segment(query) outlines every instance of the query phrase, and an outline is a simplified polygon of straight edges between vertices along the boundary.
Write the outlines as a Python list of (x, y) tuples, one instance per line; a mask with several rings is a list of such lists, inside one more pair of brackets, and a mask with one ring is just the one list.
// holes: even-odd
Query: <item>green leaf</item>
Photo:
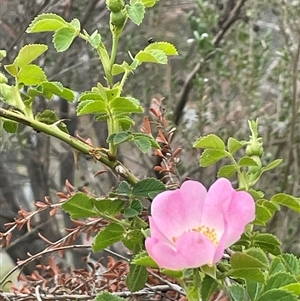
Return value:
[(108, 292), (102, 292), (100, 293), (99, 293), (96, 297), (94, 301), (126, 301), (126, 299), (120, 297), (112, 294)]
[(57, 52), (62, 52), (68, 49), (72, 43), (74, 39), (77, 35), (77, 32), (73, 29), (75, 28), (65, 27), (56, 31), (54, 35), (53, 36), (53, 43), (55, 48)]
[(241, 278), (247, 280), (253, 280), (257, 282), (264, 283), (265, 281), (265, 277), (263, 272), (258, 268), (241, 268), (239, 269), (233, 269), (228, 272), (228, 276), (236, 277), (237, 278)]
[(281, 257), (276, 257), (272, 260), (269, 272), (269, 275), (275, 274), (279, 272), (282, 272), (287, 271), (287, 270), (282, 262)]
[(132, 194), (137, 197), (147, 197), (154, 198), (157, 194), (166, 190), (165, 185), (160, 181), (154, 178), (145, 178), (140, 181), (133, 187)]
[(142, 251), (142, 252), (136, 255), (135, 256), (132, 260), (132, 263), (136, 265), (142, 265), (148, 267), (158, 268), (158, 266), (152, 258), (148, 255), (146, 251)]
[(56, 31), (68, 25), (68, 23), (61, 17), (55, 14), (51, 13), (45, 13), (37, 16), (31, 23), (26, 31), (28, 33), (32, 33), (50, 31)]
[(49, 125), (53, 125), (57, 126), (60, 130), (66, 133), (68, 133), (68, 130), (66, 126), (62, 121), (57, 123), (57, 122), (59, 119), (55, 112), (53, 110), (47, 109), (42, 112), (37, 113), (37, 114), (35, 117), (35, 119), (41, 122)]
[(88, 40), (92, 47), (96, 49), (98, 48), (101, 42), (101, 37), (97, 30), (95, 30), (91, 36), (87, 35), (87, 32), (86, 35), (88, 36)]
[(262, 249), (258, 248), (250, 248), (246, 250), (245, 253), (255, 258), (261, 262), (266, 266), (269, 266), (269, 261), (267, 257), (265, 252)]
[(85, 194), (80, 192), (78, 192), (73, 196), (69, 199), (62, 205), (62, 209), (66, 212), (70, 214), (71, 218), (74, 219), (84, 218), (97, 216), (97, 211), (93, 210), (94, 206), (93, 200)]
[(16, 65), (12, 64), (8, 64), (10, 65), (5, 65), (4, 67), (7, 72), (14, 77), (17, 77), (18, 73), (18, 69)]
[(204, 265), (200, 267), (201, 272), (202, 272), (207, 275), (213, 278), (214, 279), (216, 279), (216, 266), (214, 265), (212, 266)]
[(158, 0), (141, 0), (141, 4), (142, 2), (144, 6), (147, 7), (153, 7), (157, 1), (160, 1)]
[(272, 215), (272, 217), (275, 212), (280, 210), (280, 206), (278, 204), (272, 203), (270, 201), (263, 199), (258, 199), (256, 203), (261, 206), (267, 209)]
[(121, 212), (125, 205), (125, 203), (123, 200), (113, 199), (99, 199), (101, 200), (95, 199), (94, 202), (95, 207), (96, 207), (99, 212), (107, 214), (111, 216), (113, 216)]
[(77, 111), (77, 115), (80, 116), (86, 114), (97, 114), (106, 113), (107, 111), (107, 109), (105, 101), (101, 100), (84, 100), (86, 101), (81, 101), (78, 105), (76, 111)]
[(111, 135), (107, 138), (107, 142), (112, 144), (117, 145), (132, 139), (132, 134), (127, 132), (119, 132)]
[(256, 268), (267, 268), (267, 265), (258, 259), (254, 257), (249, 254), (244, 253), (240, 252), (235, 252), (231, 257), (230, 261), (233, 269), (237, 269)]
[(193, 145), (193, 147), (198, 148), (210, 149), (225, 150), (225, 145), (221, 138), (213, 134), (211, 134), (206, 136), (198, 138), (197, 140)]
[(146, 62), (162, 64), (167, 64), (168, 61), (167, 56), (163, 51), (159, 50), (152, 50), (146, 51), (143, 50), (139, 51), (135, 58), (136, 59), (141, 63)]
[[(78, 101), (80, 102), (86, 100), (100, 100), (105, 101), (106, 99), (105, 97), (105, 100), (101, 94), (96, 92), (92, 92), (88, 91), (89, 92), (85, 92), (80, 95)], [(106, 98), (106, 93), (105, 96)]]
[(124, 212), (124, 217), (127, 218), (131, 218), (140, 214), (143, 208), (141, 201), (137, 199), (134, 199), (130, 205), (130, 207), (125, 209)]
[(115, 192), (118, 195), (123, 195), (128, 196), (130, 194), (131, 188), (127, 182), (125, 181), (121, 181)]
[(10, 120), (4, 120), (3, 124), (3, 128), (7, 133), (11, 133), (13, 134), (17, 132), (18, 128), (18, 123)]
[(145, 6), (141, 3), (137, 2), (132, 5), (127, 5), (125, 6), (128, 16), (136, 25), (140, 25), (141, 24), (144, 17), (145, 11)]
[(134, 125), (134, 121), (133, 119), (128, 117), (129, 116), (124, 116), (120, 118), (118, 115), (118, 119), (121, 129), (122, 127), (122, 130), (127, 131), (132, 127), (130, 126)]
[[(144, 229), (148, 227), (149, 226), (148, 223), (147, 224), (144, 220), (137, 216), (136, 216), (134, 217), (133, 217), (132, 221), (132, 225), (136, 228), (140, 229)], [(147, 230), (143, 230), (143, 234), (144, 232), (145, 231)]]
[(94, 117), (95, 121), (106, 121), (108, 118), (108, 114), (102, 114)]
[(125, 230), (120, 224), (114, 223), (112, 223), (98, 233), (95, 238), (92, 247), (93, 251), (96, 252), (100, 251), (107, 247), (108, 247), (117, 242), (122, 240), (125, 232)]
[(0, 84), (0, 96), (2, 96), (4, 101), (8, 104), (12, 106), (13, 106), (17, 107), (17, 103), (15, 97), (14, 91), (14, 87), (12, 86), (6, 85), (8, 84), (2, 83), (4, 84)]
[(70, 23), (70, 24), (74, 29), (77, 33), (80, 32), (81, 25), (79, 20), (76, 18), (74, 18)]
[(244, 146), (245, 143), (242, 142), (235, 139), (236, 138), (230, 137), (229, 138), (227, 144), (228, 151), (232, 154), (233, 154), (237, 151)]
[(121, 74), (125, 72), (125, 68), (121, 65), (117, 64), (114, 64), (112, 68), (112, 75), (115, 76)]
[(252, 238), (253, 244), (253, 246), (258, 247), (265, 251), (265, 252), (269, 252), (272, 254), (277, 255), (281, 254), (280, 247), (281, 243), (279, 239), (275, 236), (271, 234), (267, 233), (256, 233), (254, 238)]
[(67, 88), (63, 87), (63, 85), (59, 82), (50, 82), (46, 81), (48, 82), (44, 82), (41, 84), (43, 93), (49, 93), (54, 94), (60, 97), (69, 101), (73, 101), (75, 98), (74, 92), (71, 90)]
[(296, 255), (290, 254), (282, 254), (280, 257), (281, 260), (285, 267), (288, 272), (294, 275), (298, 278), (300, 275), (300, 259), (295, 256)]
[(258, 301), (269, 301), (273, 300), (280, 301), (298, 301), (298, 300), (297, 296), (292, 293), (291, 292), (279, 289), (273, 289), (267, 292), (266, 292), (260, 296), (257, 300)]
[(129, 289), (131, 292), (135, 292), (143, 288), (147, 280), (148, 274), (146, 267), (139, 265), (131, 264), (130, 267), (129, 272), (126, 279), (126, 284)]
[(288, 273), (284, 272), (279, 272), (279, 273), (271, 275), (269, 279), (267, 279), (264, 289), (265, 292), (270, 290), (273, 289), (280, 288), (286, 285), (287, 285), (298, 282), (297, 281), (297, 279), (293, 276)]
[(234, 277), (250, 280), (254, 280), (258, 282), (264, 282), (265, 278), (264, 274), (261, 269), (263, 269), (267, 267), (264, 263), (250, 255), (245, 253), (240, 252), (236, 252), (231, 256), (230, 263), (231, 261), (232, 270), (229, 271), (228, 274)]
[(238, 284), (234, 284), (230, 286), (229, 285), (228, 290), (232, 299), (232, 301), (244, 301), (245, 299), (245, 289), (242, 285)]
[(260, 294), (262, 290), (263, 286), (263, 283), (260, 283), (255, 280), (247, 280), (246, 278), (246, 290), (251, 300), (257, 300), (257, 298)]
[(285, 206), (299, 213), (300, 213), (300, 198), (297, 198), (287, 194), (281, 193), (280, 193), (273, 196), (270, 201), (271, 202)]
[(149, 139), (143, 138), (136, 138), (135, 136), (134, 141), (135, 143), (138, 147), (144, 154), (148, 152), (151, 148), (152, 147), (151, 145), (151, 141), (150, 143)]
[(218, 285), (216, 281), (212, 278), (206, 274), (205, 275), (202, 282), (201, 289), (201, 296), (203, 300), (203, 301), (207, 301), (211, 300), (211, 295), (215, 292)]
[(250, 193), (255, 200), (260, 199), (264, 197), (264, 193), (261, 191), (255, 190), (251, 188), (250, 188), (248, 192)]
[(150, 141), (152, 147), (158, 149), (160, 149), (160, 145), (159, 144), (151, 135), (143, 133), (133, 133), (134, 140), (137, 139), (144, 138), (148, 140), (149, 140), (149, 143)]
[(250, 157), (246, 156), (242, 157), (239, 161), (238, 164), (240, 167), (247, 166), (258, 166), (257, 162)]
[(29, 64), (31, 65), (28, 65), (22, 69), (21, 70), (18, 75), (18, 79), (19, 83), (23, 83), (25, 85), (36, 85), (42, 83), (42, 82), (47, 80), (47, 78), (44, 72), (41, 67), (38, 66), (33, 64)]
[(30, 63), (42, 54), (48, 49), (48, 46), (43, 44), (30, 44), (21, 48), (14, 62), (14, 64), (22, 69), (23, 68), (30, 64)]
[[(110, 89), (104, 88), (104, 93), (105, 91), (106, 96), (102, 95), (103, 91), (99, 90), (100, 95), (104, 97), (108, 102), (110, 102), (117, 98), (120, 94), (120, 88), (114, 88)], [(131, 99), (134, 104), (136, 100), (136, 99), (128, 97), (125, 99)], [(99, 83), (98, 86), (99, 88)]]
[(273, 215), (270, 211), (270, 210), (261, 205), (257, 203), (256, 206), (256, 212), (255, 221), (253, 223), (257, 225), (265, 226), (267, 222)]
[(113, 112), (132, 113), (142, 113), (143, 111), (143, 109), (138, 100), (134, 98), (130, 97), (117, 97), (110, 102), (110, 108), (111, 108)]
[(130, 250), (135, 254), (136, 253), (140, 251), (144, 248), (144, 242), (145, 238), (141, 230), (131, 230), (126, 233), (126, 237), (122, 240), (122, 243)]
[(222, 166), (219, 170), (217, 175), (218, 177), (219, 178), (224, 177), (229, 179), (230, 178), (237, 172), (236, 169), (237, 168), (233, 165), (226, 165)]
[(294, 283), (287, 285), (284, 286), (280, 289), (286, 290), (298, 296), (300, 295), (300, 283), (298, 282), (299, 283)]
[(164, 52), (167, 56), (172, 55), (178, 55), (178, 53), (174, 45), (170, 43), (166, 42), (156, 42), (148, 45), (144, 50), (144, 51), (155, 50), (159, 50)]
[(227, 157), (227, 155), (226, 151), (222, 150), (214, 149), (205, 149), (201, 156), (200, 157), (200, 166), (205, 167), (209, 166), (217, 162), (223, 158)]
[(281, 159), (277, 159), (273, 161), (266, 166), (262, 168), (262, 170), (263, 172), (274, 169), (275, 168), (284, 160)]

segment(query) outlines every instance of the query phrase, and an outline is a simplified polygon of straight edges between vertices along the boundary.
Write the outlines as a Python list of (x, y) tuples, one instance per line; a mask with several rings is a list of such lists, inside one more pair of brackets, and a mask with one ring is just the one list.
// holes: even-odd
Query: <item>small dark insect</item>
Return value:
[(149, 37), (151, 38), (148, 38), (148, 43), (150, 44), (155, 42), (154, 38), (153, 37)]

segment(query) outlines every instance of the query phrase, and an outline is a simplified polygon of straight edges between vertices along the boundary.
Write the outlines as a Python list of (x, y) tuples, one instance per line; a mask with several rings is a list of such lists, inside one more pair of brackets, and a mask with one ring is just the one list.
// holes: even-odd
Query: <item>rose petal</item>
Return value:
[(193, 231), (185, 233), (177, 239), (176, 244), (176, 249), (170, 247), (162, 242), (156, 238), (147, 238), (145, 243), (148, 253), (161, 268), (165, 268), (173, 270), (178, 270), (186, 268), (193, 268), (201, 266), (207, 264), (212, 264), (214, 256), (216, 249), (212, 242), (204, 235), (198, 232)]
[(182, 184), (181, 188), (176, 190), (163, 192), (156, 196), (152, 202), (151, 209), (151, 214), (156, 225), (166, 237), (172, 237), (181, 235), (183, 232), (193, 228), (198, 227), (201, 219), (202, 209), (204, 199), (207, 192), (205, 188), (201, 183), (194, 181), (187, 181)]
[(217, 240), (220, 240), (223, 235), (224, 231), (224, 224), (226, 220), (226, 208), (228, 207), (231, 200), (231, 196), (233, 189), (230, 182), (226, 179), (221, 178), (216, 181), (209, 189), (205, 198), (202, 215), (201, 225), (205, 225), (211, 229), (215, 229), (217, 237)]
[(151, 232), (151, 237), (158, 239), (161, 242), (167, 245), (172, 248), (175, 248), (175, 244), (172, 239), (172, 237), (166, 237), (162, 231), (158, 228), (153, 218), (150, 215), (149, 219), (149, 223)]
[(241, 236), (245, 229), (246, 225), (255, 219), (255, 203), (251, 195), (247, 192), (243, 191), (239, 191), (234, 193), (230, 204), (228, 210), (227, 220), (228, 220), (226, 240), (225, 247), (228, 247), (238, 240)]
[(255, 218), (255, 203), (251, 195), (247, 192), (242, 191), (238, 192), (233, 188), (229, 180), (220, 177), (209, 189), (204, 203), (202, 219), (202, 224), (215, 229), (219, 240), (218, 248), (215, 255), (214, 262), (218, 261), (222, 256), (225, 248), (227, 248), (239, 239), (244, 231), (245, 226)]

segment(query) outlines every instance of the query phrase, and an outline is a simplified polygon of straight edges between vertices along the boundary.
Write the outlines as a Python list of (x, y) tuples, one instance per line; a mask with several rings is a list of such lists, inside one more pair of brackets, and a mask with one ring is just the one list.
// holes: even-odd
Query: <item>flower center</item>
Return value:
[(198, 232), (199, 232), (203, 234), (211, 241), (212, 241), (215, 246), (219, 245), (218, 244), (218, 241), (215, 229), (213, 227), (212, 229), (206, 226), (202, 226), (204, 225), (198, 227), (191, 230)]
[[(197, 228), (189, 229), (187, 232), (193, 231), (198, 232), (203, 234), (211, 241), (212, 241), (215, 246), (217, 246), (219, 242), (217, 238), (216, 232), (214, 228), (211, 229), (211, 228), (201, 225), (203, 226), (198, 226)], [(173, 236), (172, 239), (173, 243), (176, 243), (178, 237)]]

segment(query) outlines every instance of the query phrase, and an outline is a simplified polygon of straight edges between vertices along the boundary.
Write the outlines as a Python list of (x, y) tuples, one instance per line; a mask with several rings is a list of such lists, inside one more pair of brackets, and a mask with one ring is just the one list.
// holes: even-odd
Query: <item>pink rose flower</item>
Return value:
[(229, 180), (220, 177), (207, 191), (201, 183), (191, 180), (184, 182), (180, 188), (172, 191), (166, 191), (159, 194), (154, 198), (151, 207), (151, 216), (149, 217), (151, 236), (147, 238), (145, 242), (146, 248), (149, 254), (160, 267), (175, 270), (199, 267), (207, 264), (211, 266), (221, 259), (226, 248), (238, 241), (245, 229), (246, 225), (255, 219), (255, 203), (251, 195), (247, 192), (234, 190)]

